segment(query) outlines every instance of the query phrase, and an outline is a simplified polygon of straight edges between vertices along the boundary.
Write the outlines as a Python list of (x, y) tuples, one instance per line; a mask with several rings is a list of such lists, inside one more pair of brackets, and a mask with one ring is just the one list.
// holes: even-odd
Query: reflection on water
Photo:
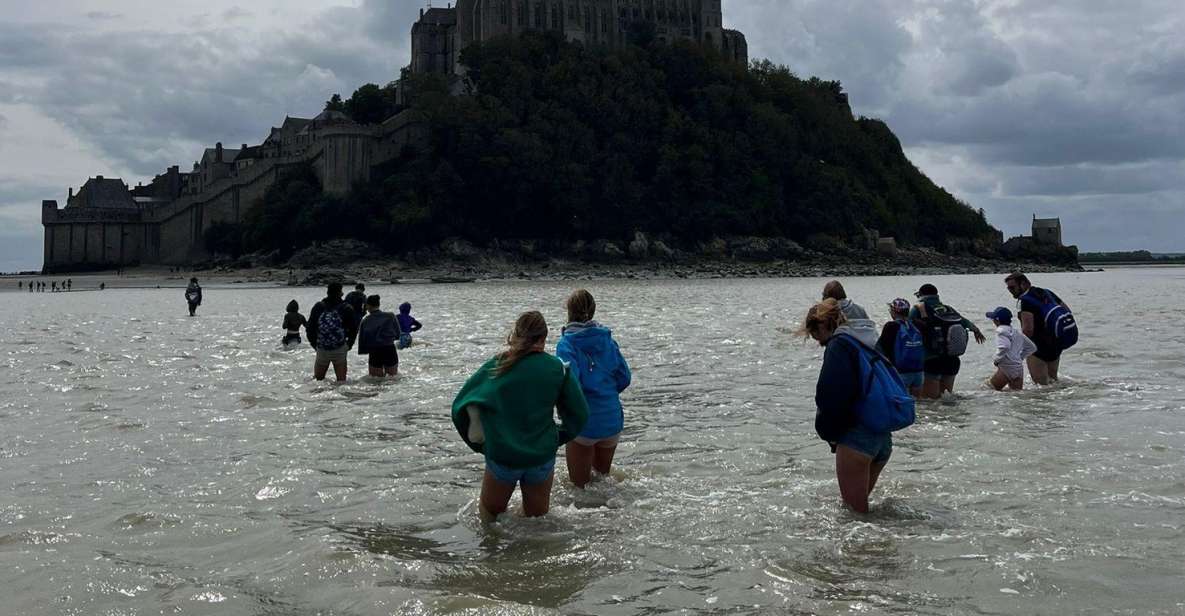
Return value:
[[(625, 396), (628, 419), (615, 473), (582, 491), (558, 480), (549, 517), (481, 523), (474, 511), (482, 464), (456, 437), (447, 412), (457, 387), (498, 345), (518, 312), (539, 307), (558, 329), (568, 284), (506, 284), (376, 288), (386, 302), (412, 301), (427, 329), (401, 360), (401, 376), (389, 382), (361, 377), (341, 386), (311, 381), (312, 351), (280, 347), (279, 317), (289, 298), (311, 307), (317, 290), (209, 288), (200, 317), (189, 319), (174, 289), (71, 294), (69, 303), (44, 303), (44, 297), (6, 293), (0, 323), (11, 334), (0, 358), (7, 376), (0, 386), (0, 541), (7, 614), (390, 614), (925, 613), (1182, 613), (1185, 408), (1180, 320), (1185, 314), (1185, 269), (1040, 277), (1073, 305), (1086, 335), (1066, 359), (1061, 385), (998, 395), (980, 385), (990, 373), (990, 346), (971, 349), (955, 397), (919, 406), (919, 425), (899, 434), (870, 516), (856, 516), (839, 507), (829, 450), (813, 435), (813, 395), (822, 349), (787, 336), (823, 285), (819, 280), (592, 283), (602, 320), (612, 325), (635, 370), (635, 386)], [(1008, 301), (999, 276), (933, 278), (947, 300), (972, 316)], [(845, 280), (849, 292), (880, 320), (884, 303), (927, 281), (917, 278)], [(1114, 309), (1149, 287), (1160, 290), (1136, 307), (1144, 318), (1119, 317)], [(366, 363), (351, 356), (356, 376)]]

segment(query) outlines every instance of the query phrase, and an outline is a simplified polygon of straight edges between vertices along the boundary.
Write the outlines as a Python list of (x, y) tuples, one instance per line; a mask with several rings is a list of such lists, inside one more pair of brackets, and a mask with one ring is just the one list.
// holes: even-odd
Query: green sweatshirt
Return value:
[[(461, 436), (472, 449), (499, 464), (517, 469), (539, 466), (553, 459), (559, 446), (569, 441), (583, 429), (588, 419), (588, 406), (578, 380), (558, 358), (540, 351), (520, 359), (508, 373), (496, 377), (497, 358), (492, 358), (467, 380), (453, 402), (452, 411), (453, 422)], [(472, 405), (479, 409), (485, 442), (481, 444), (470, 442), (468, 436), (470, 420), (466, 408)], [(555, 424), (553, 409), (558, 410), (561, 426)]]

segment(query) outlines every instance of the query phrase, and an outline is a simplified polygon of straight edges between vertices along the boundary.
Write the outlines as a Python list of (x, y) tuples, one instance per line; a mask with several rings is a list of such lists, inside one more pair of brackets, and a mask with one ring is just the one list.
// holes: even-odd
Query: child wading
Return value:
[(399, 313), (397, 316), (401, 332), (398, 345), (398, 349), (402, 350), (410, 347), (413, 341), (411, 333), (421, 330), (423, 325), (411, 316), (412, 304), (405, 302), (399, 306)]
[(286, 307), (286, 313), (283, 319), (282, 327), (285, 332), (281, 343), (286, 347), (289, 347), (301, 344), (302, 340), (300, 334), (300, 329), (307, 326), (307, 320), (299, 311), (299, 303), (295, 300), (291, 300)]
[[(582, 431), (588, 419), (588, 406), (577, 379), (562, 361), (544, 351), (548, 330), (544, 317), (539, 312), (528, 312), (519, 317), (507, 342), (508, 348), (485, 363), (466, 382), (452, 404), (452, 418), (456, 429), (471, 448), (485, 457), (485, 469), (480, 498), (482, 517), (489, 520), (506, 511), (516, 486), (521, 486), (524, 514), (530, 518), (548, 513), (557, 449)], [(554, 419), (557, 411), (562, 425), (557, 426)]]
[(608, 475), (624, 424), (623, 406), (618, 395), (631, 384), (631, 372), (610, 330), (594, 321), (596, 306), (593, 296), (586, 290), (581, 289), (573, 293), (566, 302), (568, 321), (556, 350), (557, 357), (566, 362), (577, 376), (589, 407), (589, 420), (583, 431), (566, 445), (566, 458), (570, 479), (578, 487), (584, 487), (591, 480), (591, 471), (595, 469), (600, 475)]
[(999, 391), (1007, 387), (1017, 390), (1023, 389), (1025, 360), (1037, 351), (1037, 345), (1020, 331), (1012, 326), (1013, 316), (1010, 310), (1004, 307), (998, 307), (985, 315), (996, 325), (997, 347), (993, 362), (997, 370), (990, 380), (992, 387)]

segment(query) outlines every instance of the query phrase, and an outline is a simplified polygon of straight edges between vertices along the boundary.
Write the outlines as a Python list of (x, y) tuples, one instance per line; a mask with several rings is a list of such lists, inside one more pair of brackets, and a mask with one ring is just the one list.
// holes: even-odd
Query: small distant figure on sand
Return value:
[(310, 343), (316, 351), (314, 378), (319, 381), (324, 380), (331, 364), (338, 382), (344, 382), (347, 377), (348, 352), (353, 346), (357, 333), (358, 319), (352, 308), (343, 301), (342, 284), (334, 282), (328, 284), (326, 297), (312, 307), (306, 326), (306, 332)]
[(905, 298), (897, 298), (888, 305), (891, 320), (883, 326), (877, 347), (895, 366), (913, 398), (921, 398), (924, 380), (925, 345), (921, 331), (908, 319), (911, 305)]
[(566, 300), (567, 322), (556, 348), (556, 356), (567, 363), (579, 382), (589, 407), (589, 419), (583, 430), (566, 447), (566, 459), (570, 480), (578, 487), (583, 488), (591, 479), (593, 470), (603, 476), (608, 476), (624, 426), (624, 413), (619, 394), (631, 385), (631, 371), (609, 329), (595, 321), (596, 301), (589, 291), (580, 288)]
[(799, 334), (812, 338), (826, 349), (816, 388), (815, 400), (816, 406), (815, 427), (818, 437), (829, 443), (834, 454), (837, 480), (843, 502), (857, 513), (868, 513), (870, 496), (893, 451), (892, 432), (911, 426), (915, 419), (915, 403), (896, 372), (879, 352), (861, 342), (844, 328), (846, 318), (838, 302), (830, 297), (809, 309)]
[[(453, 402), (451, 419), (466, 445), (485, 456), (485, 469), (479, 502), (482, 519), (490, 521), (505, 511), (516, 488), (521, 486), (524, 516), (530, 517), (543, 516), (549, 511), (557, 449), (583, 430), (588, 419), (588, 406), (577, 378), (561, 360), (545, 352), (548, 330), (544, 317), (538, 312), (527, 312), (518, 318), (507, 341), (507, 349), (484, 363), (466, 382)], [(554, 423), (557, 412), (562, 425)]]
[(198, 282), (197, 277), (191, 278), (184, 294), (188, 307), (190, 317), (195, 316), (197, 308), (202, 304), (202, 289)]
[(52, 281), (54, 282), (51, 282), (51, 292), (58, 292), (58, 285), (56, 281)]
[(307, 327), (307, 320), (299, 311), (300, 309), (297, 301), (293, 299), (288, 304), (286, 308), (286, 313), (283, 319), (282, 326), (285, 332), (282, 343), (287, 349), (298, 345), (302, 343), (300, 332), (301, 327)]
[(990, 380), (990, 385), (999, 392), (1007, 386), (1014, 390), (1022, 390), (1024, 383), (1024, 361), (1037, 350), (1037, 346), (1026, 336), (1012, 326), (1013, 318), (1012, 312), (1004, 307), (998, 307), (985, 315), (996, 326), (997, 342), (993, 364), (998, 368)]
[(363, 318), (359, 326), (358, 341), (358, 354), (368, 356), (369, 375), (373, 377), (394, 376), (398, 374), (399, 359), (396, 347), (400, 332), (398, 321), (395, 314), (381, 310), (381, 299), (379, 295), (371, 295), (366, 299), (364, 307), (367, 313)]
[(1078, 342), (1079, 332), (1075, 318), (1069, 306), (1052, 291), (1033, 286), (1024, 273), (1013, 273), (1006, 278), (1006, 287), (1010, 294), (1018, 300), (1018, 316), (1023, 334), (1031, 339), (1037, 346), (1037, 351), (1027, 359), (1030, 375), (1035, 383), (1045, 385), (1058, 380), (1061, 357), (1064, 351), (1072, 347)]
[(72, 279), (68, 279), (66, 282), (66, 286), (67, 290), (72, 290)]
[(398, 319), (401, 332), (398, 347), (401, 350), (410, 347), (413, 343), (412, 333), (421, 330), (423, 325), (411, 316), (412, 304), (405, 302), (399, 306), (399, 312)]
[(100, 291), (105, 290), (105, 282), (101, 282), (99, 286)]
[(364, 284), (359, 283), (355, 285), (354, 290), (347, 294), (344, 301), (354, 310), (356, 316), (361, 319), (365, 313), (365, 304), (367, 297)]

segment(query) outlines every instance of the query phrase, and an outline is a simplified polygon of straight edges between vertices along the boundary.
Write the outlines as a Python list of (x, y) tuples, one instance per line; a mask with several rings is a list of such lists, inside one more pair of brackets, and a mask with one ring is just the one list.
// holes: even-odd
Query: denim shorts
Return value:
[(912, 372), (908, 373), (900, 373), (900, 376), (906, 388), (920, 388), (924, 385), (925, 376), (925, 372)]
[(556, 462), (554, 457), (543, 465), (525, 469), (515, 469), (500, 464), (486, 457), (486, 468), (498, 482), (509, 485), (514, 485), (520, 483), (524, 485), (536, 485), (544, 483), (552, 477)]
[(860, 425), (858, 425), (842, 436), (837, 444), (846, 446), (872, 458), (874, 464), (884, 464), (888, 462), (891, 456), (893, 447), (891, 433), (875, 433)]

